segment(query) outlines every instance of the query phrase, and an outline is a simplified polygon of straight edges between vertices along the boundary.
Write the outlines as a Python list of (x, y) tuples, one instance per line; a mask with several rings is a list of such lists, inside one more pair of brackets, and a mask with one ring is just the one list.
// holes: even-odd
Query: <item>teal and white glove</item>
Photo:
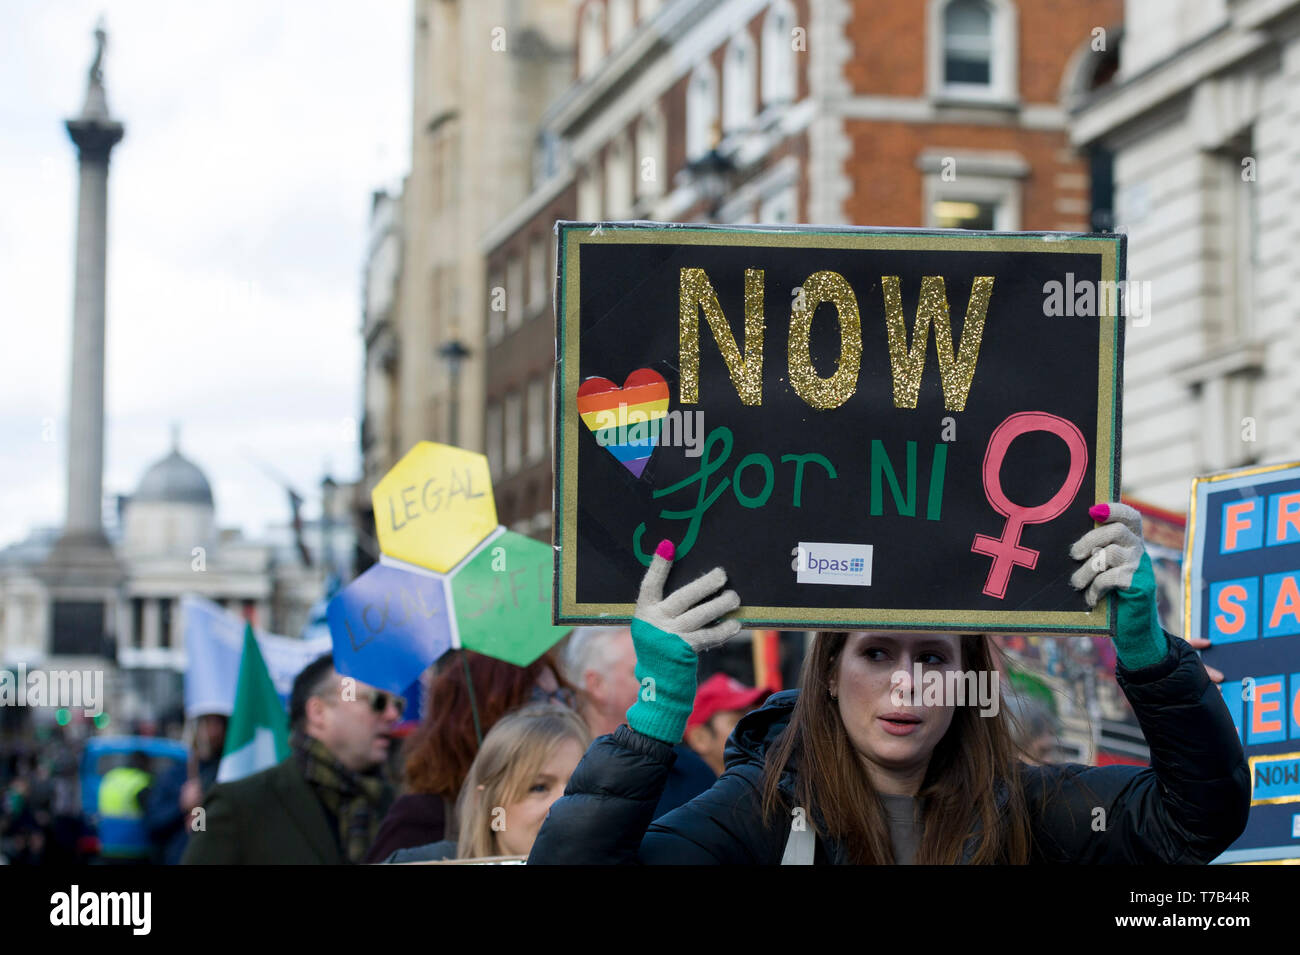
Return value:
[(1102, 524), (1079, 539), (1070, 549), (1070, 556), (1085, 563), (1071, 576), (1071, 584), (1078, 590), (1086, 589), (1085, 599), (1091, 607), (1113, 590), (1117, 602), (1118, 624), (1114, 642), (1118, 658), (1128, 669), (1138, 669), (1159, 662), (1168, 653), (1168, 643), (1158, 619), (1154, 571), (1142, 539), (1142, 518), (1137, 510), (1123, 503), (1096, 504), (1088, 511), (1091, 517)]
[(740, 598), (732, 589), (706, 600), (726, 583), (726, 573), (719, 567), (664, 597), (662, 592), (676, 551), (672, 542), (662, 540), (642, 581), (631, 630), (637, 660), (635, 674), (640, 686), (638, 699), (627, 711), (628, 726), (638, 732), (674, 746), (681, 741), (688, 718), (693, 708), (696, 686), (697, 652), (721, 644), (740, 630), (740, 621), (718, 619), (740, 606)]

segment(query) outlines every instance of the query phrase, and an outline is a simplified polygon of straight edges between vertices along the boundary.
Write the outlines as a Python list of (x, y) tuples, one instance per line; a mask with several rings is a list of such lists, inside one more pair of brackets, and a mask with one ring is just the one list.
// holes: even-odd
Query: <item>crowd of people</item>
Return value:
[[(428, 683), (424, 716), (395, 759), (390, 758), (391, 735), (401, 715), (399, 698), (367, 686), (347, 694), (328, 654), (313, 662), (298, 675), (290, 699), (291, 757), (272, 770), (210, 789), (203, 801), (203, 826), (190, 832), (182, 861), (187, 864), (292, 863), (340, 864), (526, 858), (553, 803), (560, 798), (592, 740), (616, 730), (641, 691), (631, 633), (628, 628), (580, 628), (530, 666), (520, 667), (467, 651), (442, 658)], [(656, 818), (680, 807), (712, 786), (722, 770), (722, 747), (733, 726), (769, 694), (717, 673), (700, 687), (689, 740), (674, 746), (675, 763), (653, 811)], [(395, 761), (400, 770), (400, 782), (387, 779)]]
[[(203, 715), (190, 726), (188, 759), (153, 766), (140, 752), (104, 773), (98, 793), (98, 861), (200, 864), (364, 864), (491, 860), (545, 863), (810, 863), (1209, 862), (1242, 832), (1249, 806), (1248, 773), (1232, 720), (1193, 647), (1160, 629), (1138, 512), (1115, 503), (1090, 511), (1101, 526), (1075, 544), (1076, 584), (1092, 606), (1113, 593), (1118, 608), (1117, 676), (1148, 737), (1152, 767), (1055, 765), (1051, 715), (1025, 700), (994, 710), (897, 697), (913, 669), (1008, 675), (996, 643), (985, 634), (824, 632), (811, 639), (798, 690), (773, 692), (716, 672), (697, 686), (698, 653), (727, 641), (740, 627), (726, 615), (741, 602), (721, 569), (667, 592), (674, 548), (663, 541), (645, 575), (631, 628), (579, 628), (527, 667), (460, 650), (446, 655), (429, 671), (421, 722), (397, 745), (405, 698), (342, 678), (327, 653), (298, 673), (288, 701), (291, 755), (273, 767), (231, 782), (215, 782), (227, 728), (224, 716)], [(45, 748), (9, 753), (0, 764), (0, 849), (9, 862), (75, 861), (87, 854), (85, 817), (76, 812), (76, 764), (54, 739)]]

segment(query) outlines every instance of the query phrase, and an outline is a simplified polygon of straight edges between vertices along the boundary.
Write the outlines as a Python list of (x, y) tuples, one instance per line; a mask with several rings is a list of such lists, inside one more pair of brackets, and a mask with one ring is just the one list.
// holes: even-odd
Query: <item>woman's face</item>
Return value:
[[(932, 752), (952, 724), (953, 706), (921, 706), (923, 685), (914, 685), (914, 664), (920, 664), (923, 680), (929, 674), (961, 669), (960, 636), (956, 634), (869, 633), (850, 633), (832, 673), (830, 687), (851, 742), (864, 762), (873, 786), (882, 793), (915, 795), (924, 778)], [(901, 696), (906, 706), (894, 701)]]
[(527, 856), (552, 804), (561, 797), (571, 775), (584, 754), (584, 750), (576, 740), (566, 739), (553, 748), (548, 758), (530, 784), (528, 789), (519, 800), (504, 806), (504, 829), (495, 833), (499, 855)]

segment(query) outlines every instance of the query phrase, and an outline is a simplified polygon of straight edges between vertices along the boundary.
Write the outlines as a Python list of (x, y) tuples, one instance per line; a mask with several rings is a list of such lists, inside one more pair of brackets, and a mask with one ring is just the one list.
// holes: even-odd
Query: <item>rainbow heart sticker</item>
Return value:
[(669, 397), (669, 388), (664, 378), (652, 369), (640, 368), (629, 374), (621, 388), (608, 379), (597, 377), (588, 379), (579, 386), (575, 403), (583, 422), (605, 448), (636, 477), (640, 477), (658, 441), (662, 419), (666, 416)]

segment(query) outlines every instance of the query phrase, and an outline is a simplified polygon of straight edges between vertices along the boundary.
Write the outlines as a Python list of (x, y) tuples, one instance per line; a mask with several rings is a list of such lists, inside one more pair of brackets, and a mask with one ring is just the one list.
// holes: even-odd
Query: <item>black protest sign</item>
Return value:
[(1124, 237), (1109, 235), (796, 229), (559, 223), (555, 497), (556, 620), (565, 623), (630, 619), (641, 575), (660, 539), (677, 545), (671, 587), (721, 565), (744, 601), (737, 614), (747, 626), (1108, 633), (1114, 629), (1108, 601), (1092, 611), (1070, 584), (1069, 544), (1094, 526), (1088, 507), (1118, 497)]

